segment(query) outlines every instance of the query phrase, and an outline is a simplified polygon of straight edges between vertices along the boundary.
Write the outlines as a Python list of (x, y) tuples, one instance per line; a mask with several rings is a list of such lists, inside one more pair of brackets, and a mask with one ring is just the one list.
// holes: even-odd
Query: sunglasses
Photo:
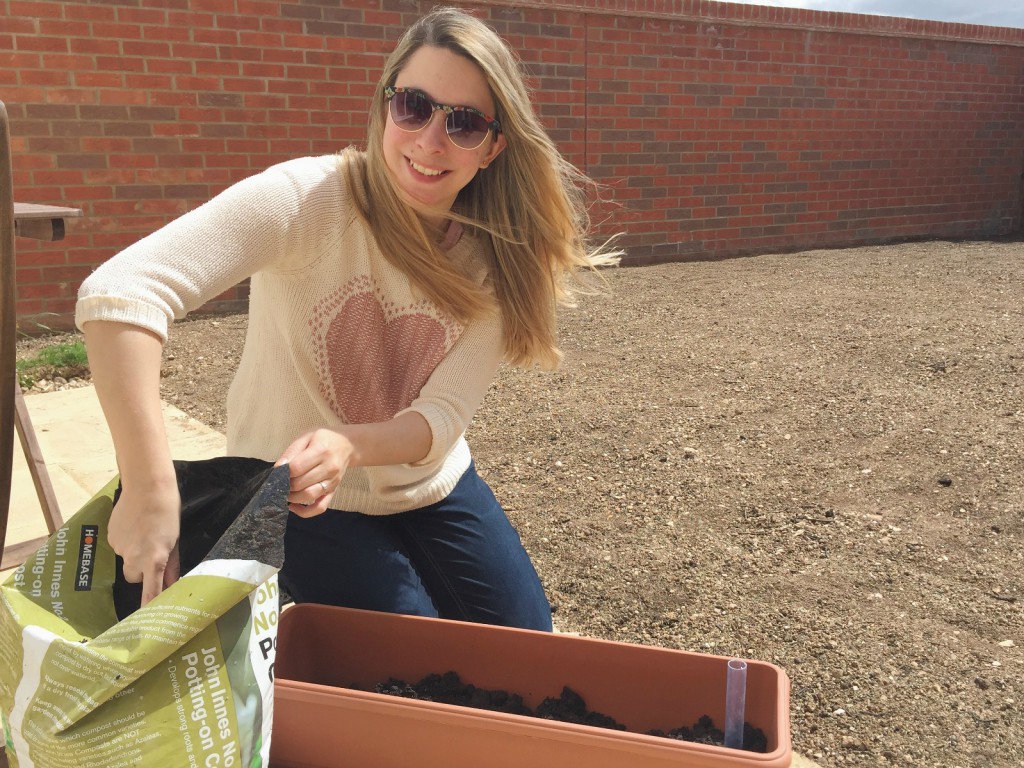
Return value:
[(397, 127), (408, 132), (416, 132), (428, 125), (435, 111), (442, 110), (446, 117), (445, 124), (447, 135), (455, 146), (473, 151), (482, 145), (492, 130), (496, 137), (501, 131), (500, 123), (495, 119), (474, 108), (463, 106), (451, 106), (435, 102), (424, 92), (418, 89), (393, 86), (387, 86), (384, 90), (384, 98), (389, 102), (391, 118)]

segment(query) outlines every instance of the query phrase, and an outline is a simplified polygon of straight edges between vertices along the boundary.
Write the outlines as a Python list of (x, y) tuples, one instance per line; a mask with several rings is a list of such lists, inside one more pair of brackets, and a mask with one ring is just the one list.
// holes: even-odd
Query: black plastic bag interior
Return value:
[[(275, 469), (270, 462), (244, 457), (220, 457), (206, 460), (174, 462), (181, 499), (181, 518), (179, 548), (180, 572), (183, 576), (202, 561), (212, 559), (238, 559), (255, 560), (280, 569), (284, 562), (284, 538), (288, 514), (289, 469), (286, 465)], [(140, 608), (142, 584), (126, 582), (123, 573), (123, 561), (118, 555), (113, 590), (114, 606), (119, 621)], [(119, 485), (114, 496), (114, 504), (119, 500), (121, 489)]]

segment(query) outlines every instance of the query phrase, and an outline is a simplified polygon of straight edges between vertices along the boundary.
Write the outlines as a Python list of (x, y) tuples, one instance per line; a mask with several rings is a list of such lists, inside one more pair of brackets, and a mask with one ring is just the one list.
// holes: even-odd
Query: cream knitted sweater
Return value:
[[(407, 511), (439, 501), (448, 495), (471, 461), (464, 434), (504, 355), (499, 313), (463, 327), (418, 293), (404, 274), (384, 259), (370, 230), (352, 206), (341, 155), (291, 160), (243, 181), (108, 260), (81, 285), (75, 323), (101, 319), (139, 325), (166, 339), (169, 324), (251, 275), (248, 331), (239, 368), (227, 394), (228, 454), (275, 461), (293, 440), (314, 428), (385, 421), (408, 409), (420, 413), (430, 425), (433, 445), (425, 459), (412, 465), (349, 468), (330, 504), (335, 508), (377, 515)], [(461, 261), (483, 282), (490, 245), (466, 234), (447, 250), (450, 258)]]

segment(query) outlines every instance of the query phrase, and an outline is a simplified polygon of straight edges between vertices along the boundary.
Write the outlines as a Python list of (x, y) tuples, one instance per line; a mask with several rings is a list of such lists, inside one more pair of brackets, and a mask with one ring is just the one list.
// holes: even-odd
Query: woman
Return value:
[(170, 323), (245, 278), (251, 277), (249, 325), (241, 364), (228, 393), (228, 453), (290, 464), (291, 487), (283, 584), (296, 600), (550, 630), (550, 609), (530, 560), (492, 492), (476, 474), (464, 433), (503, 358), (517, 365), (556, 366), (555, 307), (569, 296), (564, 283), (574, 269), (615, 262), (615, 253), (587, 250), (580, 176), (558, 153), (535, 115), (515, 57), (489, 27), (462, 11), (441, 8), (420, 20), (404, 36), (386, 65), (370, 107), (367, 150), (285, 162), (234, 186), (108, 261), (84, 282), (76, 318), (85, 335), (94, 380), (117, 453), (123, 491), (110, 521), (109, 542), (124, 560), (125, 579), (142, 583), (144, 604), (176, 579), (180, 500), (160, 412), (159, 379), (162, 346)]

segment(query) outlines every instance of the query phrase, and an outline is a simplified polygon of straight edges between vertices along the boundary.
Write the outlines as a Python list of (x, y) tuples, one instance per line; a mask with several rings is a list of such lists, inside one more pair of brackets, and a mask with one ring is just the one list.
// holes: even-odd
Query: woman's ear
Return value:
[(499, 133), (496, 138), (487, 154), (481, 159), (479, 167), (482, 169), (487, 168), (493, 161), (505, 148), (507, 144), (504, 135)]

